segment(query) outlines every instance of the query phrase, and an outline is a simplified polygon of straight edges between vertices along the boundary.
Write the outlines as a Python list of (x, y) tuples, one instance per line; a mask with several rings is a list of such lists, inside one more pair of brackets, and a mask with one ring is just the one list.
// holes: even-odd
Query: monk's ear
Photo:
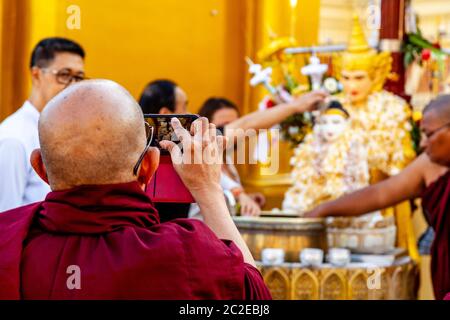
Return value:
[(42, 70), (35, 66), (30, 69), (30, 72), (33, 85), (34, 86), (36, 86), (39, 82), (41, 78), (42, 74)]
[(154, 147), (150, 147), (143, 159), (141, 163), (140, 169), (138, 175), (138, 182), (145, 188), (150, 181), (155, 172), (159, 165), (160, 153), (158, 148)]
[(42, 158), (41, 150), (40, 149), (36, 149), (31, 153), (30, 160), (31, 164), (36, 173), (40, 176), (40, 178), (46, 182), (48, 184), (49, 184), (47, 174), (47, 172), (44, 164)]

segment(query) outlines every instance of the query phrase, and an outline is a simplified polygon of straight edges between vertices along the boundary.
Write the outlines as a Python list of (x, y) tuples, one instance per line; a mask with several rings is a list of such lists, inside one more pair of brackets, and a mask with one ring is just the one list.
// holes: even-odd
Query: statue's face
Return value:
[(319, 118), (314, 128), (315, 132), (324, 140), (328, 142), (332, 142), (338, 139), (347, 127), (348, 125), (348, 120), (344, 116), (335, 114), (322, 114)]
[(342, 70), (340, 82), (342, 83), (344, 92), (350, 100), (351, 103), (359, 103), (363, 102), (367, 99), (371, 92), (373, 85), (373, 81), (370, 77), (367, 71), (359, 70), (352, 71)]

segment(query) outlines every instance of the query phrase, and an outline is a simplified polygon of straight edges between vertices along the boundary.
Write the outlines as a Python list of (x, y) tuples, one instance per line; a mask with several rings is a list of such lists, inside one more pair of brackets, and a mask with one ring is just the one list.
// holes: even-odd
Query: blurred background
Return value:
[[(195, 0), (188, 1), (173, 0), (0, 0), (0, 121), (18, 109), (27, 97), (31, 86), (28, 67), (32, 47), (43, 38), (53, 36), (67, 37), (80, 43), (87, 53), (86, 68), (88, 78), (106, 78), (119, 82), (137, 99), (147, 83), (160, 77), (175, 80), (189, 95), (189, 111), (195, 113), (207, 98), (213, 96), (224, 96), (237, 104), (242, 114), (258, 109), (258, 104), (264, 94), (263, 88), (251, 88), (249, 84), (250, 75), (244, 58), (248, 56), (256, 61), (258, 51), (280, 37), (294, 37), (298, 46), (347, 43), (351, 28), (352, 17), (355, 13), (364, 21), (365, 33), (371, 44), (377, 45), (380, 34), (380, 11), (373, 12), (373, 8), (380, 8), (381, 0)], [(439, 43), (443, 50), (450, 50), (450, 0), (406, 0), (417, 16), (423, 36), (433, 43)], [(263, 188), (271, 206), (277, 206), (288, 184), (286, 179), (290, 170), (288, 164), (291, 151), (283, 153), (280, 174), (273, 177), (260, 177), (260, 166), (249, 166), (240, 169), (244, 183), (249, 190)], [(422, 218), (416, 216), (416, 229), (423, 229), (426, 225)], [(430, 297), (430, 283), (424, 288), (421, 297)], [(299, 66), (304, 65), (304, 58), (298, 56)], [(74, 14), (79, 16), (78, 24), (73, 21)], [(289, 150), (285, 145), (280, 150)]]

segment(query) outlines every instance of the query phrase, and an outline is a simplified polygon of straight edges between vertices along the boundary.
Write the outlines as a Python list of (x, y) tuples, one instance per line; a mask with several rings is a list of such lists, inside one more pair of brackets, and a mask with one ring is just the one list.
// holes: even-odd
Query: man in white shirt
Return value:
[(85, 79), (84, 66), (85, 53), (80, 45), (70, 40), (62, 38), (47, 38), (39, 42), (34, 49), (31, 56), (30, 67), (32, 82), (32, 88), (30, 96), (21, 108), (2, 122), (0, 126), (0, 212), (34, 202), (43, 200), (51, 188), (35, 173), (30, 164), (30, 156), (33, 150), (39, 148), (38, 125), (39, 115), (49, 100), (72, 83)]

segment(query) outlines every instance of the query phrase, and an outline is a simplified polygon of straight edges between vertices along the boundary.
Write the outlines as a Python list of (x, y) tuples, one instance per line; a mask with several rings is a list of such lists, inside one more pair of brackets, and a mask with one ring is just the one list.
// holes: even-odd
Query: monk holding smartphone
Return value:
[(184, 161), (190, 151), (200, 146), (209, 148), (211, 157), (220, 157), (224, 137), (216, 136), (215, 127), (204, 118), (194, 121), (191, 133), (184, 129), (176, 119), (170, 123), (183, 144), (183, 154), (170, 140), (160, 144), (170, 152), (176, 171), (201, 208), (204, 215), (204, 222), (191, 219), (177, 219), (161, 224), (158, 213), (144, 190), (158, 166), (160, 150), (150, 146), (146, 137), (144, 118), (140, 107), (127, 91), (112, 81), (97, 80), (81, 82), (66, 89), (49, 102), (42, 112), (39, 122), (40, 149), (34, 151), (31, 157), (33, 167), (41, 178), (49, 183), (52, 190), (44, 201), (4, 212), (0, 217), (0, 299), (270, 299), (270, 295), (247, 247), (229, 215), (219, 182), (221, 168), (220, 161), (201, 163)]

